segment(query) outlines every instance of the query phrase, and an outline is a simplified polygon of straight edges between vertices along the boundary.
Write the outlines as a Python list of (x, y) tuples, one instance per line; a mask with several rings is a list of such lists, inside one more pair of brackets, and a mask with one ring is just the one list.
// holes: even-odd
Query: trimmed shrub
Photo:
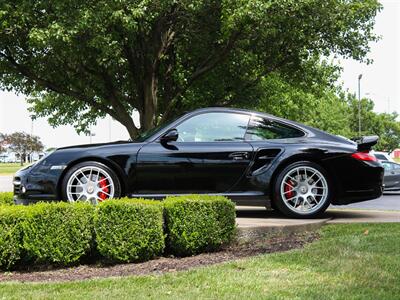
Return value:
[(22, 243), (22, 223), (24, 216), (25, 207), (17, 206), (4, 206), (0, 208), (0, 268), (4, 269), (8, 269), (16, 263), (20, 258), (23, 250)]
[(24, 236), (23, 234), (23, 244), (28, 256), (38, 262), (49, 263), (53, 263), (63, 265), (68, 265), (77, 262), (82, 257), (89, 252), (93, 243), (93, 214), (94, 208), (91, 204), (79, 203), (70, 204), (70, 203), (59, 202), (57, 203), (40, 203), (28, 207), (25, 220), (23, 223)]
[(162, 254), (165, 244), (163, 230), (163, 209), (162, 205), (159, 201), (123, 198), (118, 200), (109, 200), (97, 206), (94, 220), (97, 246), (99, 253), (103, 256), (113, 261), (125, 262), (142, 261), (147, 260)]
[(167, 244), (170, 251), (174, 254), (179, 256), (192, 255), (207, 251), (211, 251), (218, 250), (223, 245), (232, 241), (235, 235), (236, 230), (235, 219), (235, 206), (233, 202), (222, 196), (192, 195), (185, 196), (169, 197), (164, 201), (167, 236)]
[(13, 197), (13, 192), (0, 192), (0, 205), (12, 205), (14, 204)]

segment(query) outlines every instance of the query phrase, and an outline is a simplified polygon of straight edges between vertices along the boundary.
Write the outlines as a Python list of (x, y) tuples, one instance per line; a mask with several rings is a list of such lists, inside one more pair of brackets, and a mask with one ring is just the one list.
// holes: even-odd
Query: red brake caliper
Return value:
[(292, 180), (288, 180), (285, 185), (284, 187), (285, 197), (287, 199), (293, 198), (294, 194), (293, 188), (294, 184)]
[[(108, 180), (105, 179), (105, 177), (100, 177), (99, 185), (102, 190), (103, 191), (99, 193), (99, 197), (100, 197), (102, 202), (103, 201), (106, 199), (107, 199), (107, 195), (109, 193), (109, 189), (108, 184), (109, 186)], [(107, 194), (105, 194), (106, 192)]]

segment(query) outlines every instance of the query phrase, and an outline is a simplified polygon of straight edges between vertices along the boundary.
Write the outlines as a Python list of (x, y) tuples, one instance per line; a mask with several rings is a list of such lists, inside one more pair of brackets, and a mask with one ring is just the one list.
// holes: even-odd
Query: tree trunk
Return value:
[(157, 95), (158, 81), (154, 73), (155, 72), (150, 71), (149, 74), (144, 81), (143, 96), (144, 97), (143, 101), (144, 103), (142, 115), (140, 116), (141, 120), (141, 127), (144, 131), (148, 130), (152, 128), (156, 125), (157, 103)]
[(138, 136), (138, 130), (135, 125), (132, 118), (130, 117), (125, 117), (127, 118), (123, 118), (119, 120), (118, 120), (127, 130), (131, 139), (133, 140), (137, 138)]

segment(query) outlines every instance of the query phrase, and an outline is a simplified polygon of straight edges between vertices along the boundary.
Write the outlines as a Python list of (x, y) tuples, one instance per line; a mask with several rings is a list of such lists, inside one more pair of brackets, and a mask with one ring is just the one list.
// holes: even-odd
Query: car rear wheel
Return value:
[(97, 204), (108, 199), (120, 197), (121, 193), (121, 186), (117, 176), (113, 170), (101, 163), (91, 161), (87, 162), (83, 162), (76, 165), (69, 169), (63, 180), (62, 189), (63, 198), (69, 202), (86, 202), (94, 204)]
[(332, 193), (326, 171), (319, 165), (311, 162), (301, 161), (289, 165), (282, 170), (275, 181), (273, 201), (279, 211), (288, 216), (299, 218), (313, 218), (323, 213), (329, 205)]

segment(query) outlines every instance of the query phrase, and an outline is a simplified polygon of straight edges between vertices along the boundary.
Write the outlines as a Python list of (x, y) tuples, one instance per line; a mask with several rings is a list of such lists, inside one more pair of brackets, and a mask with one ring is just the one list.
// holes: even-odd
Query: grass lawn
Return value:
[[(0, 163), (0, 175), (12, 175), (22, 167), (20, 164), (21, 163)], [(23, 164), (26, 165), (28, 164)]]
[(394, 158), (395, 161), (399, 163), (400, 163), (400, 158)]
[(282, 253), (263, 255), (239, 261), (197, 269), (196, 270), (159, 275), (91, 280), (79, 282), (59, 283), (0, 283), (0, 299), (145, 299), (256, 299), (400, 299), (400, 224), (355, 224), (353, 225), (332, 225), (324, 227), (321, 232), (322, 237), (319, 241), (309, 245), (305, 248)]

